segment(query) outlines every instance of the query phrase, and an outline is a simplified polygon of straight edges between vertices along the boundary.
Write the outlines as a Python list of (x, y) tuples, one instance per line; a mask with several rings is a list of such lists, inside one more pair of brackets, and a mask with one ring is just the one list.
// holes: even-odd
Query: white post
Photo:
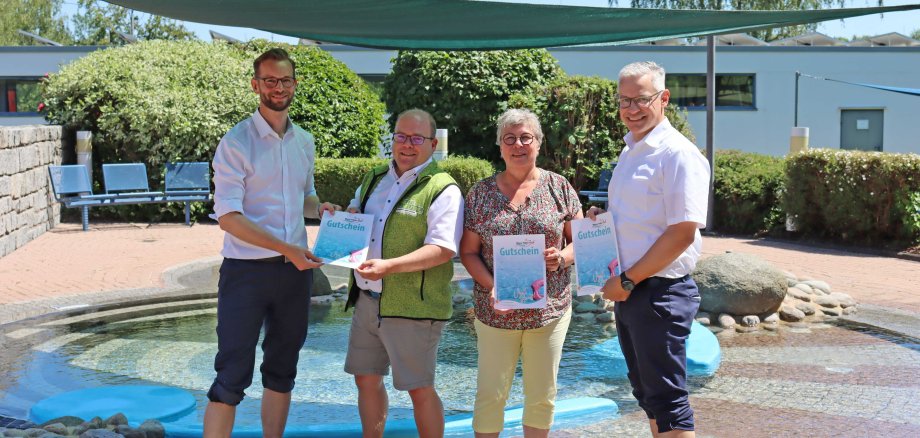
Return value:
[(84, 165), (86, 168), (91, 183), (92, 181), (92, 148), (91, 141), (92, 135), (91, 131), (76, 131), (76, 148), (77, 164)]
[(438, 161), (448, 157), (448, 129), (437, 129), (435, 135), (437, 142), (436, 148), (432, 156), (434, 161)]
[(794, 127), (791, 129), (790, 146), (790, 155), (807, 150), (808, 149), (809, 135), (809, 127)]

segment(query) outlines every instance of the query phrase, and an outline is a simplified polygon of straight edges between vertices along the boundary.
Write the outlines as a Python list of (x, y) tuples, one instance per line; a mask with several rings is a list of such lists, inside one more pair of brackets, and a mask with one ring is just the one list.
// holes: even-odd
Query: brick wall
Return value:
[(0, 127), (0, 257), (9, 254), (58, 224), (60, 220), (60, 206), (55, 202), (49, 179), (48, 166), (52, 164), (61, 164), (61, 143), (62, 131), (61, 126), (31, 125), (27, 126)]

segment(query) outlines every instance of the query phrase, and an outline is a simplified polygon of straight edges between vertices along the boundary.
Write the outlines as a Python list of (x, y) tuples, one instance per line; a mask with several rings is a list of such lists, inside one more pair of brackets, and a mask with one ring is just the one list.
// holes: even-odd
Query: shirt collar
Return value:
[(641, 144), (645, 144), (653, 148), (657, 148), (667, 136), (672, 127), (668, 119), (666, 117), (641, 140), (636, 142), (631, 131), (623, 138), (629, 148), (633, 149)]
[[(277, 137), (277, 134), (264, 118), (258, 109), (252, 115), (253, 122), (259, 137), (262, 138), (273, 135)], [(285, 135), (293, 130), (293, 124), (289, 116), (287, 122), (287, 128)]]
[(390, 160), (389, 167), (389, 171), (395, 179), (400, 180), (404, 180), (408, 178), (414, 178), (419, 173), (428, 165), (432, 162), (432, 157), (425, 161), (425, 162), (418, 166), (408, 170), (409, 171), (404, 172), (402, 176), (398, 176), (396, 172), (395, 160)]

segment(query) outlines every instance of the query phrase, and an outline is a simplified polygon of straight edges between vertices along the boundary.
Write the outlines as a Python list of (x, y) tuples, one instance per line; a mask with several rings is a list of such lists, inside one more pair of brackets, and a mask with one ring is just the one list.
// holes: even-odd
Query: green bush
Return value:
[(386, 163), (386, 159), (370, 158), (343, 158), (339, 159), (319, 158), (315, 162), (315, 172), (314, 179), (317, 192), (321, 201), (328, 201), (346, 208), (354, 195), (355, 191), (361, 182), (363, 175), (375, 166)]
[[(43, 82), (43, 95), (48, 121), (70, 128), (93, 131), (93, 153), (97, 176), (102, 163), (145, 162), (151, 177), (151, 188), (161, 188), (163, 163), (174, 161), (210, 161), (221, 137), (234, 125), (247, 117), (258, 107), (258, 97), (251, 90), (252, 60), (266, 48), (279, 45), (259, 40), (244, 46), (185, 41), (147, 41), (120, 47), (96, 51), (66, 66)], [(360, 78), (320, 49), (286, 46), (298, 64), (298, 90), (291, 109), (291, 119), (315, 135), (319, 154), (333, 157), (374, 155), (383, 131), (383, 105)], [(182, 217), (182, 209), (177, 205), (124, 206), (107, 210), (118, 218), (132, 220), (157, 220)], [(193, 208), (198, 218), (207, 213), (207, 207), (196, 203)]]
[(390, 116), (390, 126), (394, 125), (396, 116), (404, 110), (415, 107), (428, 111), (434, 116), (440, 127), (448, 129), (450, 153), (483, 158), (496, 163), (501, 158), (495, 143), (495, 121), (508, 97), (513, 93), (535, 84), (543, 84), (563, 74), (556, 61), (545, 49), (528, 49), (530, 50), (449, 52), (423, 51), (400, 51), (393, 60), (393, 69), (384, 82), (384, 97)]
[(820, 237), (861, 244), (900, 244), (916, 242), (920, 236), (917, 229), (910, 224), (917, 204), (913, 194), (920, 191), (920, 155), (818, 149), (792, 155), (786, 159), (784, 208), (792, 217), (797, 231), (809, 236)]
[(782, 191), (785, 176), (783, 159), (766, 155), (729, 150), (717, 151), (715, 158), (714, 191), (714, 202), (712, 224), (715, 229), (722, 232), (752, 234), (770, 230), (784, 223), (785, 216), (780, 207), (779, 195)]
[[(315, 184), (318, 195), (322, 201), (328, 201), (344, 207), (348, 205), (360, 183), (364, 174), (375, 166), (386, 163), (386, 159), (356, 158), (349, 158), (335, 159), (321, 158), (316, 160)], [(451, 156), (437, 164), (454, 178), (465, 195), (473, 183), (494, 173), (494, 169), (489, 162), (476, 158)]]
[(439, 166), (453, 177), (464, 195), (464, 197), (470, 188), (474, 183), (495, 173), (495, 168), (487, 161), (478, 158), (459, 156), (451, 156), (446, 159), (438, 162)]
[[(542, 167), (565, 176), (577, 190), (596, 189), (600, 171), (609, 167), (609, 163), (617, 158), (625, 145), (623, 138), (628, 130), (619, 118), (616, 99), (617, 85), (613, 80), (597, 77), (572, 76), (558, 78), (544, 85), (535, 86), (511, 96), (508, 101), (508, 107), (532, 109), (539, 117), (545, 137), (538, 163)], [(693, 141), (694, 137), (684, 112), (670, 104), (665, 111), (673, 126)]]

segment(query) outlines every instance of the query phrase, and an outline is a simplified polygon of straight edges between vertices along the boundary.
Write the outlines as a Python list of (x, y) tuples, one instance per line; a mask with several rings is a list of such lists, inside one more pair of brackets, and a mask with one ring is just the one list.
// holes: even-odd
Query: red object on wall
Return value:
[(6, 93), (7, 103), (7, 112), (17, 112), (16, 105), (16, 92), (15, 88), (8, 88)]

